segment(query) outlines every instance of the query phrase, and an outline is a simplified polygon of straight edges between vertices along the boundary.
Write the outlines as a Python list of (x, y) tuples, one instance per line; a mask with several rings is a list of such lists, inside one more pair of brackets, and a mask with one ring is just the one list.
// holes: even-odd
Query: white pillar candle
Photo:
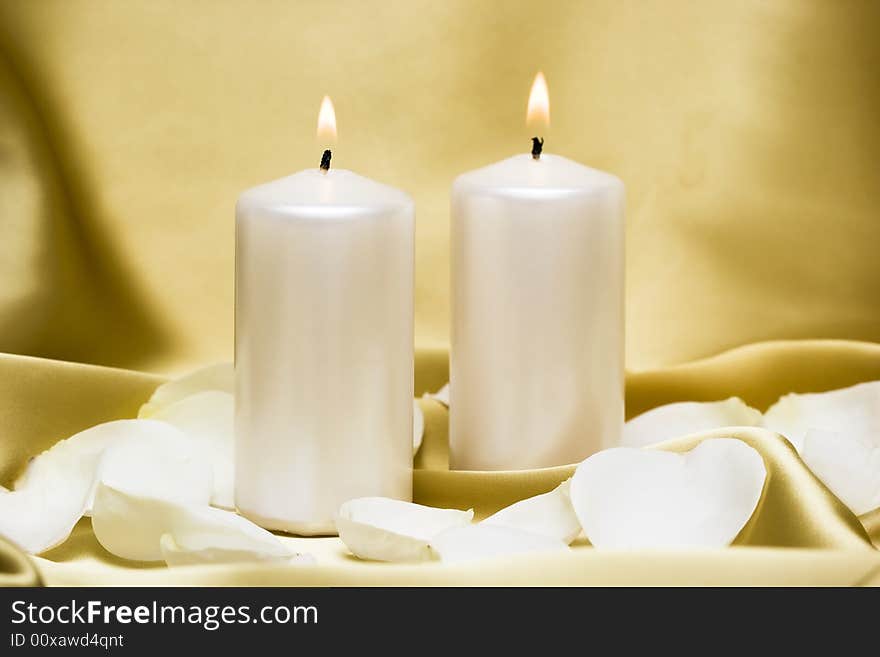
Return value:
[(235, 314), (236, 380), (236, 506), (241, 513), (264, 527), (305, 535), (335, 533), (334, 516), (343, 501), (364, 496), (385, 496), (410, 501), (412, 488), (414, 202), (405, 193), (347, 171), (310, 169), (244, 192), (236, 207), (236, 310)]
[(452, 316), (450, 434), (450, 463), (452, 468), (486, 470), (539, 468), (578, 462), (599, 449), (618, 444), (622, 430), (624, 382), (624, 186), (618, 178), (558, 156), (543, 153), (536, 157), (525, 153), (458, 177), (452, 189)]

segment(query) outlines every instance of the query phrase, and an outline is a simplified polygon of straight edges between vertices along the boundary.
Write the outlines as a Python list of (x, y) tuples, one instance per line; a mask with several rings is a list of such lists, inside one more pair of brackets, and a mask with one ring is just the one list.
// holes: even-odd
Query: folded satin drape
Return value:
[[(870, 541), (880, 542), (880, 510), (856, 518), (802, 463), (793, 448), (779, 436), (758, 428), (742, 428), (734, 431), (716, 430), (663, 443), (654, 448), (686, 451), (707, 437), (733, 435), (749, 443), (762, 454), (769, 474), (758, 509), (731, 549), (674, 553), (615, 553), (595, 550), (583, 542), (566, 556), (507, 558), (479, 565), (445, 566), (436, 564), (400, 565), (361, 562), (349, 556), (337, 538), (284, 538), (296, 549), (316, 554), (320, 565), (311, 569), (245, 565), (169, 569), (119, 560), (105, 552), (94, 539), (88, 518), (80, 522), (68, 542), (33, 560), (0, 543), (0, 571), (6, 583), (43, 581), (48, 584), (386, 585), (519, 584), (527, 585), (558, 584), (880, 584), (880, 556)], [(632, 414), (656, 405), (684, 399), (718, 399), (735, 393), (762, 410), (784, 392), (828, 389), (880, 378), (880, 345), (838, 341), (801, 341), (756, 344), (683, 366), (628, 376), (627, 402)], [(0, 438), (0, 483), (10, 484), (29, 457), (69, 434), (101, 421), (133, 416), (161, 379), (135, 372), (8, 355), (0, 357), (0, 424), (8, 429)], [(550, 489), (572, 474), (574, 466), (517, 472), (456, 472), (448, 470), (447, 410), (433, 400), (420, 401), (426, 416), (426, 436), (415, 461), (414, 490), (416, 501), (432, 505), (475, 509), (479, 518), (515, 501)], [(446, 354), (436, 350), (417, 354), (417, 394), (440, 387), (447, 377)]]

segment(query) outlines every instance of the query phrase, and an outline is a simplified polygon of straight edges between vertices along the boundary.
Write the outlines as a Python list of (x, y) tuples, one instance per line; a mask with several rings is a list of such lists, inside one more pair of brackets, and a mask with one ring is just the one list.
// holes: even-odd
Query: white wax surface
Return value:
[(344, 500), (364, 496), (387, 496), (408, 501), (412, 496), (413, 303), (414, 206), (407, 194), (344, 170), (301, 172), (247, 191), (239, 199), (236, 212), (236, 506), (242, 514), (269, 528), (309, 535), (335, 532), (333, 517)]
[(620, 179), (561, 157), (544, 153), (538, 161), (527, 155), (516, 156), (456, 178), (452, 192), (452, 317), (450, 432), (450, 465), (456, 469), (484, 470), (527, 469), (576, 463), (597, 450), (618, 444), (622, 430), (624, 382), (624, 187)]

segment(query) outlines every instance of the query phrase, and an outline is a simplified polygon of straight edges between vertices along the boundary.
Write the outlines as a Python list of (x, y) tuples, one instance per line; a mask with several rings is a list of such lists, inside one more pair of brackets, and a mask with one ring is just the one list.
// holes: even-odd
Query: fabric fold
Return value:
[[(786, 439), (758, 427), (722, 429), (681, 437), (649, 448), (683, 452), (708, 438), (730, 436), (743, 440), (760, 452), (768, 471), (766, 489), (755, 513), (729, 550), (653, 554), (648, 564), (639, 554), (597, 553), (580, 538), (564, 556), (511, 556), (481, 564), (376, 565), (351, 559), (337, 538), (280, 537), (293, 552), (312, 552), (317, 560), (315, 568), (290, 570), (276, 565), (232, 565), (222, 568), (182, 567), (171, 570), (122, 562), (102, 550), (84, 519), (65, 545), (32, 559), (0, 541), (0, 583), (95, 584), (271, 584), (308, 585), (479, 584), (852, 584), (870, 582), (880, 567), (880, 556), (870, 541), (880, 542), (880, 508), (857, 518), (808, 470)], [(669, 370), (631, 374), (626, 385), (630, 415), (654, 406), (679, 400), (722, 398), (736, 394), (762, 410), (787, 391), (819, 391), (880, 378), (880, 345), (835, 341), (806, 341), (757, 344)], [(0, 483), (10, 485), (30, 456), (73, 433), (98, 422), (134, 416), (162, 379), (149, 374), (0, 354), (0, 422), (5, 429), (0, 438)], [(448, 411), (440, 404), (426, 405), (425, 439), (415, 463), (414, 492), (416, 503), (447, 508), (473, 508), (479, 520), (514, 502), (552, 490), (574, 473), (575, 464), (539, 470), (508, 472), (449, 471), (447, 456)], [(435, 351), (417, 356), (417, 378), (425, 389), (434, 389), (447, 377), (446, 360)]]

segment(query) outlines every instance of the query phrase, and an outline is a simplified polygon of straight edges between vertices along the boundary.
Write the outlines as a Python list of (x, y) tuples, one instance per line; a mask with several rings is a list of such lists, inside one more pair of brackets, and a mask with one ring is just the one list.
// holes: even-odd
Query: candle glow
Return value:
[(316, 135), (319, 140), (326, 143), (336, 143), (338, 137), (337, 130), (335, 110), (332, 102), (329, 96), (324, 96), (321, 103), (318, 118)]
[(541, 132), (550, 126), (550, 108), (548, 87), (543, 73), (539, 71), (536, 76), (532, 85), (529, 97), (527, 111), (527, 126)]

